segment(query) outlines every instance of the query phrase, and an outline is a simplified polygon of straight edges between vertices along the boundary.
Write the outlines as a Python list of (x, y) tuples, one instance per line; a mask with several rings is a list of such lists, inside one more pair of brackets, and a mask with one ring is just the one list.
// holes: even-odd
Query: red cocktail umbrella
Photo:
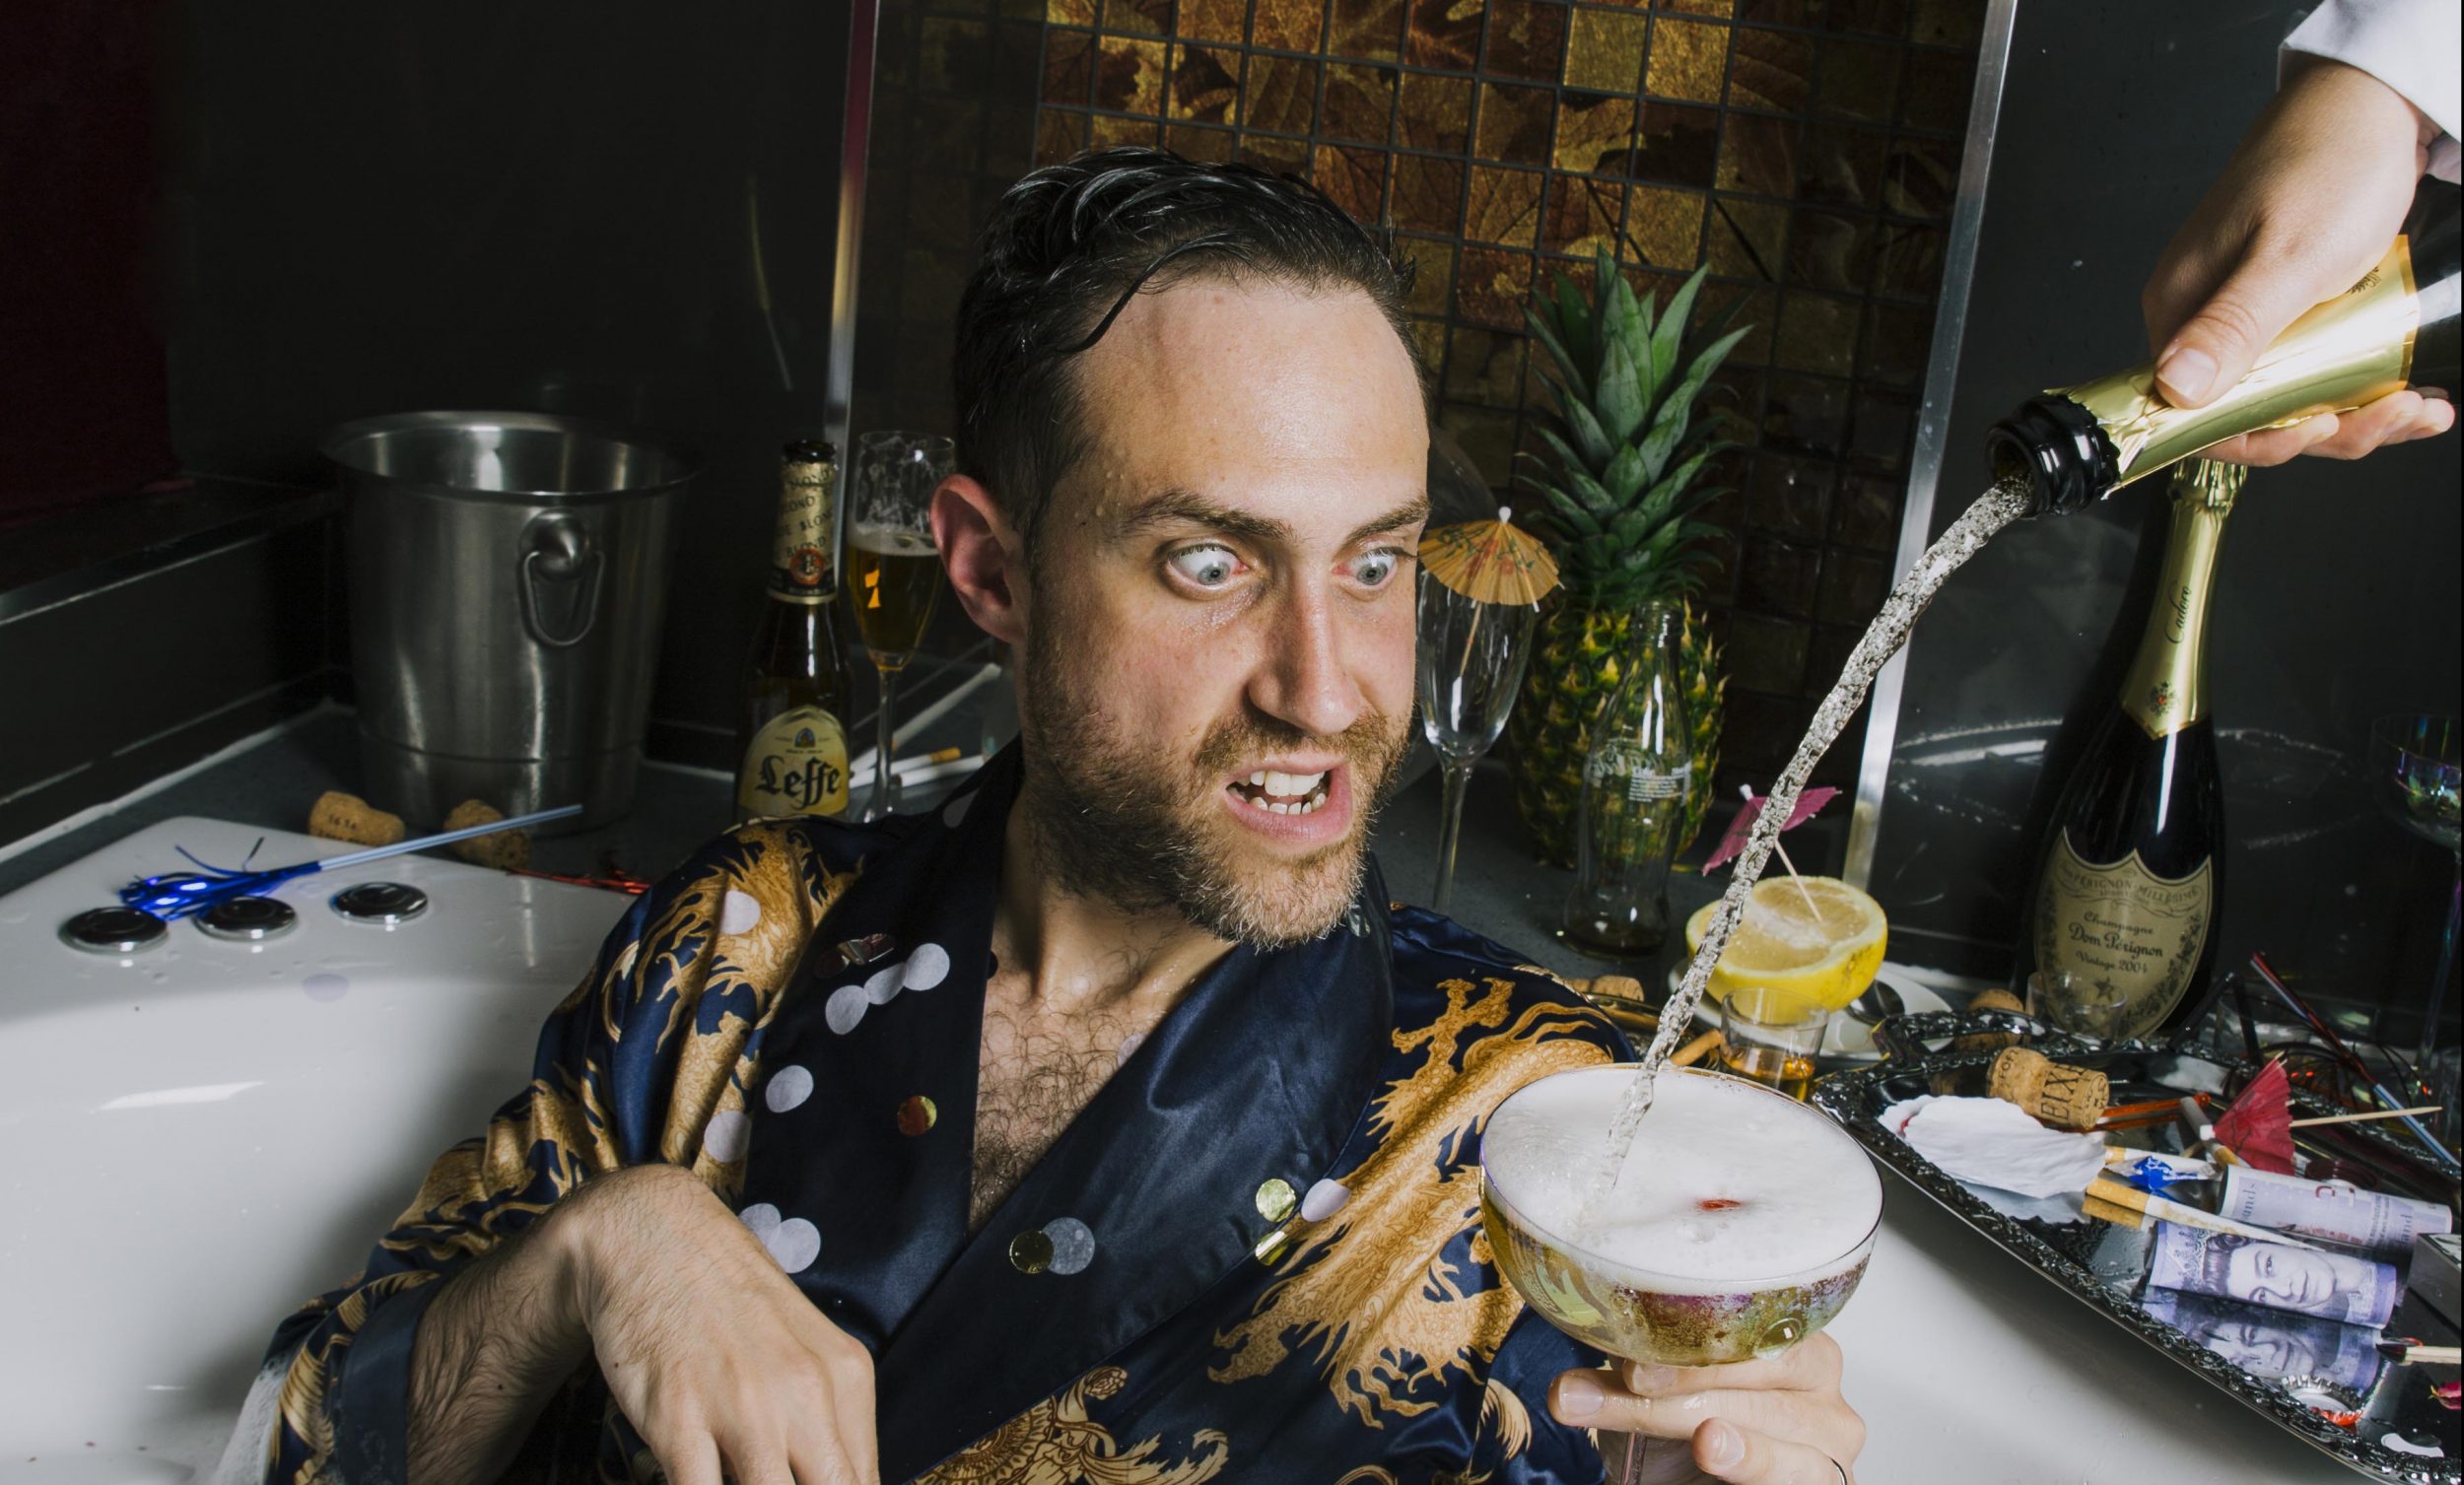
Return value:
[[(1762, 808), (1763, 800), (1754, 798), (1748, 789), (1746, 801), (1739, 810), (1718, 844), (1706, 859), (1703, 868), (1707, 873), (1741, 852)], [(1782, 830), (1793, 829), (1810, 819), (1840, 792), (1836, 787), (1815, 787), (1802, 791)]]
[(2281, 1060), (2271, 1060), (2214, 1123), (2215, 1137), (2255, 1169), (2281, 1175), (2295, 1175), (2289, 1104), (2289, 1081)]

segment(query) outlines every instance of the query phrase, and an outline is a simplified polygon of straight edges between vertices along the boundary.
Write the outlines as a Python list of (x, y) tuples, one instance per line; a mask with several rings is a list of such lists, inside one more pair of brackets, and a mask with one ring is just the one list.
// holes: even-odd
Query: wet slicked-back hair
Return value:
[(1418, 371), (1402, 306), (1410, 282), (1382, 241), (1312, 185), (1243, 165), (1198, 163), (1151, 148), (1115, 148), (1036, 170), (1008, 189), (984, 235), (979, 260), (960, 302), (955, 360), (957, 467), (986, 486), (1032, 551), (1034, 533), (1055, 485), (1085, 449), (1075, 357), (1095, 345), (1133, 297), (1199, 277), (1275, 283), (1311, 290), (1351, 288), (1367, 294), (1393, 325)]

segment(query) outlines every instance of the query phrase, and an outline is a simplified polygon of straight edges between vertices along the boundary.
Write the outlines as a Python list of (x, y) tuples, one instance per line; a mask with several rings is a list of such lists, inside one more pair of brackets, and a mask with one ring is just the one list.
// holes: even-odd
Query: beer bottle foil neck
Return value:
[(2059, 393), (2046, 393), (2028, 400), (1991, 428), (1987, 436), (1990, 464), (1997, 481), (2019, 470), (2027, 474), (2034, 499), (2028, 516), (2068, 514), (2089, 506), (2114, 488), (2121, 478), (2118, 450), (2088, 409)]

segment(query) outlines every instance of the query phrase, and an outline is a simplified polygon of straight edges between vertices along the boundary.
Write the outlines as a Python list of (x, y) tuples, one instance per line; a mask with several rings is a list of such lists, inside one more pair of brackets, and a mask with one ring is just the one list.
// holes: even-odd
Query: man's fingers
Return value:
[(1773, 1439), (1754, 1430), (1716, 1420), (1704, 1422), (1692, 1435), (1693, 1459), (1698, 1469), (1711, 1478), (1739, 1485), (1851, 1485), (1854, 1479), (1844, 1464), (1812, 1446)]
[(1835, 1387), (1842, 1377), (1843, 1361), (1840, 1346), (1826, 1333), (1820, 1332), (1775, 1356), (1735, 1364), (1697, 1368), (1669, 1367), (1637, 1362), (1619, 1362), (1616, 1377), (1626, 1390), (1643, 1395), (1661, 1395), (1714, 1389), (1827, 1389)]
[(720, 1459), (717, 1444), (706, 1432), (695, 1431), (665, 1440), (645, 1439), (663, 1470), (670, 1485), (721, 1485)]
[(2412, 391), (2401, 391), (2340, 417), (2336, 433), (2303, 450), (2312, 455), (2355, 460), (2382, 447), (2442, 432), (2453, 422), (2452, 407), (2427, 399)]
[(2261, 351), (2296, 317), (2340, 288), (2328, 274), (2324, 288), (2318, 266), (2255, 242), (2247, 256), (2205, 303), (2174, 332), (2156, 361), (2156, 379), (2159, 390), (2177, 407), (2202, 407), (2245, 374)]
[[(1549, 1392), (1551, 1414), (1570, 1425), (1676, 1440), (1688, 1439), (1707, 1418), (1720, 1418), (1774, 1432), (1802, 1433), (1819, 1421), (1810, 1393), (1776, 1389), (1713, 1390), (1637, 1395), (1612, 1385), (1604, 1387), (1580, 1372), (1562, 1375)], [(1585, 1388), (1598, 1389), (1594, 1397)]]

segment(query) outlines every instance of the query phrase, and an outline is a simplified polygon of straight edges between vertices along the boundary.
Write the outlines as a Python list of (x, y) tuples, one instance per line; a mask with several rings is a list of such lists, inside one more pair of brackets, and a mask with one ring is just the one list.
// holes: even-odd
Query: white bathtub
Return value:
[[(120, 959), (68, 948), (55, 931), (76, 911), (115, 903), (115, 889), (140, 872), (179, 869), (175, 844), (228, 864), (263, 836), (260, 865), (337, 854), (335, 844), (210, 820), (178, 819), (151, 827), (0, 900), (0, 1480), (103, 1485), (209, 1477), (276, 1324), (305, 1299), (349, 1278), (445, 1145), (480, 1131), (491, 1110), (524, 1084), (540, 1019), (575, 983), (628, 898), (416, 856), (293, 881), (275, 894), (300, 911), (296, 928), (259, 946), (218, 941), (179, 921), (162, 943)], [(432, 899), (425, 913), (390, 930), (343, 920), (326, 904), (338, 887), (376, 879), (413, 883)]]

